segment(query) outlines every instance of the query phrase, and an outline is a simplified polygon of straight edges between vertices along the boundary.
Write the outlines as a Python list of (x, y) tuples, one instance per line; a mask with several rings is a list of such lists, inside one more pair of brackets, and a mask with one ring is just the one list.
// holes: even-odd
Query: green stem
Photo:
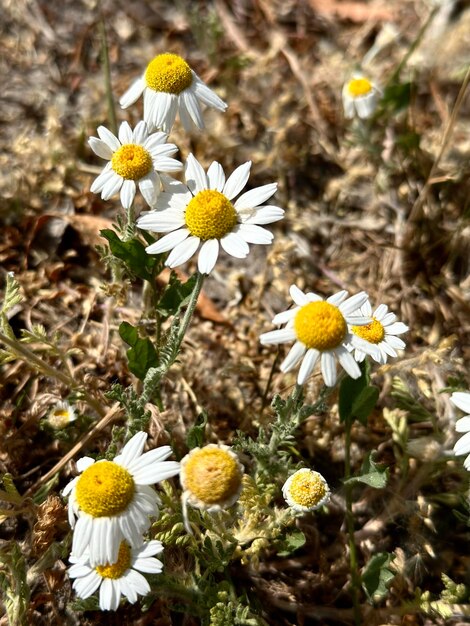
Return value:
[[(361, 626), (361, 613), (359, 601), (360, 585), (360, 575), (358, 569), (357, 554), (354, 536), (354, 519), (352, 509), (352, 484), (346, 483), (345, 488), (346, 510), (346, 522), (349, 540), (349, 546), (350, 566), (352, 590), (354, 621), (355, 626)], [(351, 431), (352, 421), (348, 418), (345, 422), (345, 482), (351, 477), (351, 459), (350, 455), (351, 443)]]
[(101, 49), (105, 83), (107, 106), (108, 104), (108, 113), (109, 123), (112, 131), (117, 137), (118, 130), (117, 125), (117, 121), (112, 90), (109, 57), (106, 29), (103, 14), (101, 10), (101, 2), (100, 5), (100, 18), (99, 25), (101, 40)]

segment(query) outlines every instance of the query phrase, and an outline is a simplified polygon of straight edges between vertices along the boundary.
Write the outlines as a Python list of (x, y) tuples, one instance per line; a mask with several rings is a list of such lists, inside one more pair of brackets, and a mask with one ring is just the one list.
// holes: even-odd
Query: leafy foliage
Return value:
[(108, 242), (111, 251), (114, 256), (123, 261), (128, 270), (134, 275), (144, 280), (150, 281), (154, 280), (157, 270), (163, 267), (161, 260), (157, 255), (150, 255), (145, 252), (145, 247), (138, 239), (134, 238), (127, 241), (122, 241), (113, 230), (105, 229), (99, 232)]
[(367, 419), (372, 411), (377, 401), (379, 393), (378, 388), (369, 384), (370, 379), (368, 362), (366, 359), (361, 365), (361, 375), (357, 380), (347, 376), (341, 381), (339, 392), (339, 410), (340, 418), (343, 422), (347, 420), (351, 422), (357, 420), (364, 425), (367, 423)]
[(362, 573), (361, 579), (363, 588), (370, 602), (377, 602), (384, 598), (388, 593), (387, 585), (394, 578), (395, 574), (390, 570), (389, 566), (395, 558), (395, 555), (384, 552), (373, 556), (367, 564)]
[(158, 356), (153, 344), (148, 337), (143, 338), (139, 337), (138, 329), (127, 322), (121, 322), (119, 329), (119, 333), (121, 337), (131, 348), (127, 350), (128, 364), (130, 371), (143, 381), (149, 369), (158, 365)]
[(387, 484), (389, 471), (388, 468), (374, 462), (374, 457), (376, 453), (373, 451), (368, 453), (361, 468), (360, 474), (345, 480), (345, 484), (358, 483), (356, 482), (364, 483), (373, 488), (378, 489), (384, 488)]

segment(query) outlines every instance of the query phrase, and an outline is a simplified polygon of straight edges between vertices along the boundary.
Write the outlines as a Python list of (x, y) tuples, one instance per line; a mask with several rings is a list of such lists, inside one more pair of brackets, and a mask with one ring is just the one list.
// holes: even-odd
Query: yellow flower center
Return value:
[(220, 239), (231, 231), (237, 223), (237, 213), (231, 202), (221, 193), (215, 190), (203, 190), (192, 199), (187, 206), (185, 214), (185, 221), (190, 233), (204, 241), (211, 239)]
[(184, 90), (191, 86), (193, 79), (191, 69), (184, 59), (175, 54), (170, 53), (166, 53), (156, 56), (148, 65), (145, 74), (145, 80), (147, 87), (157, 92), (164, 92), (177, 95)]
[(316, 472), (307, 471), (309, 472), (301, 472), (294, 475), (289, 490), (289, 494), (293, 501), (300, 506), (302, 506), (310, 508), (316, 506), (325, 496), (327, 492), (327, 489), (324, 483)]
[(60, 429), (64, 428), (70, 421), (70, 417), (69, 410), (65, 409), (55, 409), (51, 411), (51, 412), (48, 418), (48, 422), (53, 428)]
[(375, 318), (373, 318), (373, 321), (369, 324), (362, 326), (353, 326), (352, 330), (356, 335), (369, 342), (374, 344), (378, 344), (384, 339), (385, 335), (385, 331), (383, 325)]
[(76, 500), (81, 510), (94, 517), (113, 516), (125, 510), (133, 499), (135, 487), (134, 481), (130, 473), (119, 465), (111, 461), (100, 461), (87, 468), (81, 475), (76, 486)]
[(228, 451), (218, 448), (207, 447), (202, 449), (191, 452), (184, 468), (185, 480), (185, 488), (205, 504), (211, 505), (224, 502), (234, 496), (239, 490), (242, 477), (239, 466), (235, 458)]
[(350, 95), (354, 98), (363, 96), (369, 93), (373, 89), (372, 85), (368, 79), (364, 78), (359, 78), (357, 79), (353, 79), (349, 81), (347, 89)]
[(123, 541), (120, 545), (117, 561), (113, 564), (100, 565), (95, 567), (96, 572), (103, 578), (120, 579), (129, 568), (131, 561), (131, 550), (127, 543)]
[(119, 149), (114, 152), (111, 162), (112, 169), (120, 176), (128, 180), (138, 180), (142, 178), (150, 172), (152, 168), (152, 159), (150, 154), (143, 146), (136, 144), (124, 144)]
[(332, 350), (341, 344), (347, 332), (347, 324), (340, 310), (335, 306), (327, 302), (321, 301), (316, 301), (305, 305), (297, 312), (294, 322), (294, 329), (298, 340), (304, 344), (307, 348), (322, 351)]

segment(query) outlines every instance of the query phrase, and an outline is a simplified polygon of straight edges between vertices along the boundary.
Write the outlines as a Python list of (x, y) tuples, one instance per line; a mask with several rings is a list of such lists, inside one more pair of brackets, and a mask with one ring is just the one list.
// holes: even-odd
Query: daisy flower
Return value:
[(184, 263), (201, 247), (198, 258), (199, 273), (209, 274), (217, 261), (220, 245), (230, 255), (237, 258), (245, 258), (249, 252), (249, 243), (270, 244), (274, 236), (261, 226), (281, 219), (285, 212), (277, 206), (261, 205), (274, 194), (277, 188), (277, 183), (268, 184), (243, 193), (236, 201), (232, 202), (248, 182), (251, 165), (251, 160), (238, 167), (227, 180), (220, 164), (214, 161), (206, 173), (194, 156), (189, 154), (185, 167), (186, 184), (170, 180), (164, 180), (164, 191), (160, 194), (155, 211), (147, 212), (138, 219), (137, 226), (145, 230), (170, 233), (146, 248), (147, 253), (154, 254), (171, 251), (165, 263), (172, 268)]
[(296, 511), (301, 512), (308, 512), (319, 508), (328, 502), (330, 497), (330, 489), (325, 479), (320, 473), (306, 468), (302, 468), (297, 471), (287, 479), (282, 489), (283, 496), (289, 506)]
[(66, 401), (59, 401), (56, 405), (50, 412), (47, 418), (47, 422), (49, 423), (51, 427), (55, 429), (60, 430), (64, 428), (70, 423), (76, 420), (77, 417), (74, 406), (70, 404)]
[(149, 517), (158, 514), (159, 499), (154, 489), (148, 486), (176, 475), (179, 471), (179, 463), (165, 460), (172, 452), (170, 446), (163, 446), (142, 454), (147, 437), (145, 432), (137, 432), (112, 461), (104, 460), (96, 461), (89, 457), (84, 457), (76, 463), (80, 475), (72, 480), (63, 491), (64, 496), (69, 496), (68, 510), (69, 522), (74, 529), (72, 551), (75, 555), (82, 555), (88, 547), (90, 564), (115, 563), (122, 539), (128, 541), (132, 548), (142, 544), (142, 533), (146, 531), (151, 523)]
[[(402, 334), (409, 330), (408, 326), (403, 323), (396, 321), (396, 315), (388, 311), (388, 307), (383, 304), (379, 305), (372, 314), (372, 308), (368, 300), (360, 307), (360, 313), (365, 317), (372, 317), (372, 323), (360, 326), (353, 326), (351, 330), (354, 334), (368, 342), (376, 345), (380, 352), (378, 357), (371, 355), (378, 363), (384, 364), (387, 362), (388, 356), (397, 357), (396, 349), (403, 349), (407, 346), (404, 341), (396, 336)], [(354, 357), (356, 361), (362, 362), (366, 355), (361, 349), (355, 349)]]
[(380, 89), (373, 83), (360, 73), (357, 73), (343, 86), (342, 95), (344, 114), (346, 118), (352, 118), (357, 114), (359, 118), (364, 119), (371, 117), (375, 111), (379, 97), (381, 93)]
[(204, 83), (190, 67), (185, 60), (176, 54), (165, 53), (157, 56), (149, 63), (143, 75), (133, 83), (120, 100), (121, 107), (125, 109), (134, 103), (143, 93), (144, 120), (153, 128), (157, 128), (169, 133), (178, 113), (185, 129), (189, 131), (193, 123), (200, 129), (205, 128), (200, 105), (201, 102), (222, 112), (226, 110), (227, 104), (223, 101), (210, 89)]
[(158, 172), (172, 172), (182, 169), (182, 163), (170, 157), (178, 150), (176, 144), (166, 143), (167, 134), (160, 132), (150, 134), (147, 125), (144, 121), (139, 122), (133, 132), (128, 123), (124, 121), (119, 127), (118, 138), (104, 126), (100, 126), (97, 130), (99, 138), (89, 137), (89, 144), (92, 150), (100, 157), (109, 161), (89, 189), (94, 193), (101, 193), (102, 200), (107, 200), (120, 191), (121, 204), (125, 209), (129, 209), (133, 203), (138, 185), (142, 195), (149, 206), (153, 207), (160, 191), (160, 178)]
[(452, 403), (467, 414), (463, 417), (457, 420), (455, 427), (457, 432), (461, 433), (465, 433), (455, 444), (453, 449), (456, 455), (462, 455), (467, 454), (464, 464), (465, 469), (470, 470), (470, 392), (454, 392), (450, 399)]
[(264, 333), (260, 337), (261, 344), (265, 345), (295, 342), (280, 368), (282, 372), (289, 372), (302, 360), (297, 379), (297, 384), (302, 385), (311, 374), (318, 359), (320, 359), (322, 375), (326, 386), (334, 386), (336, 382), (336, 357), (342, 366), (353, 379), (361, 376), (360, 368), (348, 349), (349, 344), (369, 354), (378, 356), (379, 352), (377, 347), (365, 341), (351, 332), (350, 325), (365, 325), (371, 322), (370, 318), (355, 314), (358, 308), (364, 304), (369, 297), (364, 291), (348, 298), (348, 291), (341, 291), (324, 301), (320, 296), (314, 293), (305, 294), (293, 284), (290, 288), (290, 294), (296, 306), (276, 315), (273, 320), (274, 325), (286, 323), (285, 328)]
[(79, 598), (86, 599), (99, 589), (99, 602), (101, 610), (116, 610), (119, 606), (121, 595), (126, 597), (129, 602), (133, 604), (137, 601), (139, 595), (146, 596), (150, 591), (150, 586), (147, 580), (140, 572), (155, 574), (161, 573), (163, 566), (161, 561), (153, 557), (163, 551), (163, 545), (158, 541), (152, 540), (137, 548), (132, 548), (124, 541), (120, 543), (117, 559), (113, 564), (95, 565), (90, 564), (88, 552), (78, 557), (72, 554), (69, 560), (73, 564), (68, 571), (69, 577), (75, 579), (72, 586)]

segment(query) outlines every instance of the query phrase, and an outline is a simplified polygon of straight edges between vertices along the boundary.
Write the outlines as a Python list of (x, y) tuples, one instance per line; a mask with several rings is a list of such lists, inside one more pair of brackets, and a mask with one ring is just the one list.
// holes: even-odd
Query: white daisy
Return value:
[(50, 412), (47, 418), (47, 422), (55, 429), (59, 430), (64, 428), (70, 423), (76, 420), (77, 416), (73, 405), (66, 401), (59, 401), (56, 405)]
[(70, 482), (63, 491), (64, 496), (69, 495), (68, 514), (70, 525), (74, 529), (72, 551), (75, 555), (82, 555), (88, 547), (90, 564), (115, 563), (121, 541), (126, 539), (133, 548), (142, 544), (142, 533), (146, 531), (150, 524), (150, 517), (158, 514), (159, 499), (154, 489), (149, 486), (176, 475), (179, 471), (180, 463), (164, 460), (173, 452), (169, 446), (160, 447), (142, 454), (147, 437), (145, 432), (137, 432), (123, 448), (121, 452), (113, 461), (104, 460), (96, 461), (89, 457), (84, 457), (77, 462), (77, 469), (82, 473)]
[(351, 79), (343, 86), (342, 95), (344, 114), (346, 118), (352, 118), (357, 114), (359, 118), (364, 119), (371, 117), (375, 111), (381, 91), (374, 83), (368, 80), (365, 76), (360, 73), (355, 73)]
[(465, 433), (455, 444), (453, 449), (456, 455), (463, 455), (467, 454), (464, 464), (465, 469), (470, 470), (470, 392), (454, 392), (450, 399), (456, 407), (468, 414), (457, 420), (455, 427), (457, 432), (461, 433)]
[(160, 194), (155, 211), (149, 212), (138, 219), (137, 226), (144, 230), (169, 233), (145, 249), (151, 255), (171, 250), (165, 264), (172, 268), (184, 263), (194, 254), (202, 243), (198, 258), (199, 273), (209, 274), (217, 261), (220, 245), (229, 254), (237, 258), (245, 258), (249, 252), (249, 243), (270, 244), (274, 235), (259, 225), (281, 220), (285, 212), (277, 206), (261, 205), (274, 194), (277, 188), (277, 183), (268, 184), (243, 193), (233, 204), (232, 200), (240, 193), (248, 181), (251, 165), (250, 161), (238, 167), (227, 180), (220, 164), (214, 161), (206, 173), (194, 156), (189, 154), (185, 167), (186, 184), (164, 179), (164, 191)]
[(264, 333), (260, 337), (261, 344), (265, 345), (295, 342), (280, 368), (282, 372), (289, 372), (302, 360), (297, 379), (298, 384), (303, 384), (311, 374), (318, 359), (320, 358), (323, 378), (326, 386), (334, 386), (336, 382), (336, 356), (342, 366), (353, 379), (361, 376), (360, 368), (348, 349), (348, 343), (367, 353), (378, 357), (379, 351), (377, 347), (351, 333), (350, 325), (364, 325), (371, 322), (370, 318), (355, 314), (368, 298), (364, 291), (348, 298), (348, 291), (341, 291), (324, 301), (320, 296), (314, 293), (305, 294), (293, 284), (290, 288), (290, 294), (296, 306), (275, 316), (273, 320), (274, 325), (286, 323), (285, 328)]
[(223, 101), (210, 89), (204, 83), (180, 56), (170, 53), (165, 53), (157, 56), (149, 63), (144, 74), (136, 80), (120, 100), (121, 107), (125, 109), (134, 103), (143, 93), (144, 103), (144, 118), (151, 128), (157, 128), (169, 133), (178, 113), (185, 129), (190, 130), (192, 125), (191, 121), (200, 129), (205, 128), (200, 105), (200, 102), (223, 112), (227, 109), (227, 104)]
[[(408, 326), (403, 323), (396, 321), (396, 315), (388, 311), (388, 307), (383, 304), (379, 305), (372, 314), (372, 308), (368, 300), (360, 307), (360, 313), (365, 317), (372, 317), (372, 323), (365, 325), (352, 327), (352, 332), (359, 337), (370, 343), (377, 345), (380, 352), (377, 358), (371, 355), (378, 363), (384, 364), (387, 362), (388, 356), (397, 357), (396, 349), (403, 349), (407, 346), (404, 341), (396, 336), (402, 334), (409, 330)], [(364, 360), (366, 354), (359, 349), (356, 349), (354, 354), (356, 361), (360, 362)]]
[(155, 574), (161, 573), (163, 566), (161, 561), (153, 557), (163, 551), (163, 545), (158, 541), (152, 540), (137, 548), (131, 548), (124, 540), (120, 545), (117, 559), (113, 564), (91, 565), (87, 552), (80, 556), (71, 555), (69, 561), (74, 564), (68, 570), (69, 577), (74, 579), (73, 587), (78, 597), (85, 599), (91, 596), (99, 587), (99, 602), (101, 610), (116, 610), (119, 606), (121, 595), (126, 597), (130, 603), (134, 604), (139, 596), (146, 596), (150, 591), (150, 586), (147, 580), (140, 572)]
[(289, 506), (299, 512), (308, 512), (319, 508), (328, 502), (330, 497), (330, 489), (325, 479), (320, 473), (306, 468), (302, 468), (297, 471), (287, 479), (282, 489), (283, 496)]
[(182, 169), (182, 163), (170, 157), (178, 150), (177, 145), (170, 143), (166, 143), (167, 135), (161, 132), (149, 134), (146, 122), (142, 121), (137, 124), (133, 132), (127, 122), (122, 122), (119, 129), (118, 138), (104, 126), (100, 126), (97, 131), (100, 138), (89, 137), (89, 145), (99, 157), (109, 160), (101, 173), (92, 184), (90, 190), (94, 193), (101, 193), (102, 199), (107, 200), (120, 191), (120, 200), (124, 208), (129, 209), (134, 201), (137, 184), (143, 197), (149, 206), (153, 207), (160, 191), (160, 178), (157, 172), (173, 172)]

